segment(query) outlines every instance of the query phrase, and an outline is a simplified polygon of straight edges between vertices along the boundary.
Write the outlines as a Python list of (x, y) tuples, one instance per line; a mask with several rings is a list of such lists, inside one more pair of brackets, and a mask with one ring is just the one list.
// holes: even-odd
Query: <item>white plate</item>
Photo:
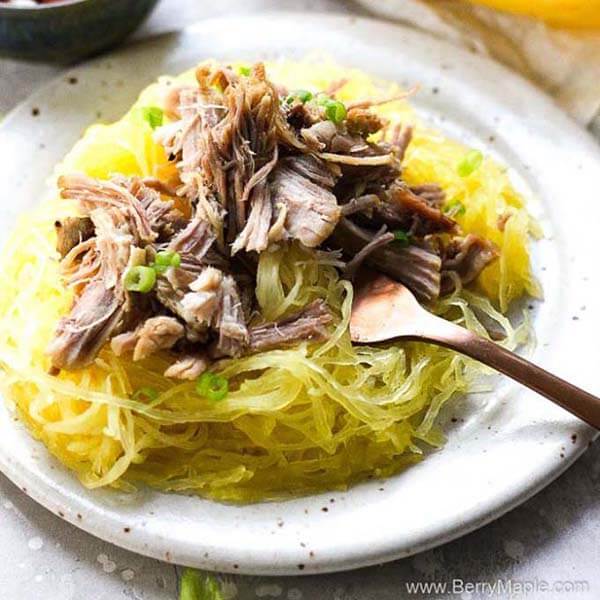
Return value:
[[(546, 300), (534, 313), (538, 345), (533, 360), (591, 391), (600, 393), (597, 372), (600, 364), (597, 241), (600, 229), (600, 204), (596, 199), (600, 162), (597, 145), (533, 87), (500, 66), (413, 31), (368, 20), (330, 16), (299, 17), (282, 14), (202, 22), (183, 33), (146, 42), (81, 66), (41, 90), (4, 120), (0, 132), (0, 237), (4, 238), (17, 213), (35, 204), (43, 193), (45, 178), (90, 122), (118, 117), (133, 101), (139, 91), (161, 73), (176, 73), (207, 57), (255, 59), (283, 56), (300, 57), (318, 47), (344, 63), (405, 84), (421, 82), (423, 91), (413, 100), (421, 112), (435, 124), (506, 162), (517, 185), (541, 199), (534, 207), (549, 237), (535, 245), (536, 269), (545, 289)], [(126, 548), (164, 560), (222, 571), (262, 574), (295, 574), (348, 569), (398, 558), (450, 540), (497, 517), (542, 488), (574, 461), (593, 437), (593, 431), (560, 408), (502, 379), (492, 394), (455, 403), (450, 414), (460, 419), (448, 425), (449, 441), (443, 450), (386, 482), (368, 482), (341, 493), (239, 507), (145, 490), (130, 496), (104, 490), (88, 492), (18, 425), (3, 404), (0, 413), (0, 468), (38, 502), (83, 529)]]

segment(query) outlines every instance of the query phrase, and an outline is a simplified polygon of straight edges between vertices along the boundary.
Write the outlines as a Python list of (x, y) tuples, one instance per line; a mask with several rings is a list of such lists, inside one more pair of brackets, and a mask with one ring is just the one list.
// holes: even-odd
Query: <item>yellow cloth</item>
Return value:
[(485, 6), (476, 6), (457, 0), (359, 0), (361, 4), (377, 15), (396, 20), (496, 59), (527, 77), (555, 98), (560, 105), (584, 126), (597, 131), (600, 137), (600, 30), (588, 29), (556, 29), (529, 17), (499, 12)]

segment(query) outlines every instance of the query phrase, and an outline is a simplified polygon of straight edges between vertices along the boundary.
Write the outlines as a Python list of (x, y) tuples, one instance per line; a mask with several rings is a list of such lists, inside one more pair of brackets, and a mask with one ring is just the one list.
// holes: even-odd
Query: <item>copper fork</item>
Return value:
[(350, 333), (353, 341), (359, 343), (372, 343), (395, 339), (405, 339), (423, 341), (446, 347), (471, 357), (499, 371), (554, 402), (594, 427), (600, 430), (600, 399), (546, 371), (512, 352), (468, 330), (431, 313), (421, 306), (415, 297), (405, 286), (382, 275), (363, 275), (356, 287), (350, 323)]

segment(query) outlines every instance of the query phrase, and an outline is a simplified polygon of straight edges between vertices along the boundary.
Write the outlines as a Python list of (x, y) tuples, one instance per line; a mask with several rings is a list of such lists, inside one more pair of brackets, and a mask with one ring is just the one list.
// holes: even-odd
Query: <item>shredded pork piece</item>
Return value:
[(424, 200), (431, 206), (440, 210), (444, 202), (446, 195), (443, 189), (438, 184), (423, 184), (416, 186), (410, 186), (410, 191)]
[(442, 265), (442, 292), (446, 293), (454, 290), (454, 284), (448, 273), (456, 273), (464, 285), (474, 281), (485, 267), (495, 260), (499, 255), (497, 247), (492, 243), (474, 234), (470, 234), (463, 238), (456, 238), (446, 247)]
[(247, 221), (244, 227), (232, 245), (232, 255), (241, 250), (261, 252), (267, 248), (269, 243), (269, 233), (273, 212), (270, 189), (268, 185), (265, 181), (261, 181), (253, 190), (253, 194), (252, 207)]
[(173, 317), (163, 316), (157, 316), (146, 320), (135, 330), (115, 336), (111, 341), (111, 347), (114, 353), (118, 356), (132, 351), (134, 361), (142, 360), (159, 351), (172, 348), (177, 341), (184, 336), (184, 326)]
[(349, 216), (353, 214), (365, 211), (369, 211), (374, 207), (380, 204), (380, 198), (375, 194), (368, 194), (355, 198), (353, 198), (343, 205), (341, 207), (341, 212), (342, 216)]
[(341, 175), (341, 170), (337, 166), (325, 162), (312, 155), (299, 155), (301, 156), (287, 157), (281, 160), (280, 164), (289, 168), (317, 185), (328, 189), (332, 189)]
[(130, 231), (139, 243), (145, 243), (154, 241), (158, 235), (152, 228), (151, 223), (141, 203), (121, 182), (106, 181), (96, 180), (83, 175), (64, 175), (59, 177), (58, 184), (62, 198), (78, 201), (81, 210), (87, 215), (91, 217), (93, 212), (98, 208), (111, 213), (113, 220), (124, 221)]
[[(205, 341), (210, 328), (217, 324), (221, 299), (220, 282), (223, 273), (211, 267), (205, 267), (204, 271), (198, 276), (181, 268), (169, 268), (165, 274), (158, 277), (156, 285), (156, 297), (161, 303), (184, 322), (186, 326), (186, 337), (192, 342)], [(218, 282), (216, 286), (213, 285), (213, 272), (218, 273), (214, 277)], [(203, 279), (207, 283), (202, 283)], [(194, 286), (195, 290), (189, 286)]]
[(210, 363), (209, 359), (204, 355), (184, 355), (164, 371), (164, 376), (170, 378), (193, 381), (198, 378), (201, 374), (207, 370)]
[(395, 158), (391, 153), (387, 154), (371, 156), (357, 156), (322, 152), (317, 155), (327, 161), (343, 165), (363, 167), (385, 166), (393, 164)]
[(287, 167), (278, 167), (273, 175), (271, 182), (271, 188), (272, 200), (275, 205), (280, 204), (285, 207), (285, 229), (288, 236), (301, 242), (308, 247), (315, 247), (321, 244), (332, 232), (341, 215), (335, 195), (329, 191), (321, 187)]
[[(382, 272), (403, 283), (416, 294), (419, 299), (426, 302), (430, 302), (438, 298), (440, 293), (441, 269), (441, 261), (438, 255), (424, 248), (413, 245), (406, 247), (399, 247), (392, 244), (388, 244), (383, 247), (376, 248), (364, 259), (367, 265)], [(373, 238), (373, 232), (359, 226), (344, 217), (338, 225), (332, 237), (332, 242), (343, 250), (346, 255), (353, 257), (371, 242)]]
[(394, 229), (401, 229), (413, 235), (421, 237), (433, 233), (453, 233), (457, 231), (457, 223), (425, 198), (416, 194), (403, 183), (394, 183), (390, 189), (382, 194), (383, 201), (374, 208), (374, 222), (385, 224)]
[(402, 162), (405, 156), (408, 147), (412, 139), (413, 133), (413, 129), (411, 125), (403, 126), (399, 124), (394, 127), (392, 135), (391, 143), (394, 148), (399, 161)]
[(384, 231), (387, 227), (383, 226), (380, 231), (376, 233), (371, 241), (369, 242), (358, 252), (354, 256), (346, 265), (343, 271), (345, 276), (349, 279), (353, 279), (359, 269), (371, 253), (395, 240), (393, 233)]
[(404, 92), (401, 92), (378, 100), (374, 100), (369, 98), (357, 101), (349, 102), (346, 109), (351, 110), (359, 108), (364, 109), (370, 108), (406, 99), (414, 94), (418, 91), (420, 86), (417, 85)]
[(193, 218), (183, 230), (170, 241), (169, 246), (169, 250), (175, 251), (184, 256), (188, 256), (193, 257), (197, 262), (202, 262), (209, 249), (215, 240), (215, 236), (206, 222), (198, 218)]
[(166, 316), (158, 316), (146, 320), (141, 327), (138, 333), (138, 339), (133, 352), (133, 361), (141, 360), (160, 350), (172, 348), (175, 343), (184, 336), (184, 327), (174, 318)]
[(352, 108), (348, 111), (347, 116), (346, 125), (350, 133), (358, 134), (366, 138), (368, 136), (378, 132), (386, 126), (386, 122), (380, 117), (366, 108)]
[(308, 128), (301, 130), (300, 134), (303, 139), (312, 150), (318, 152), (321, 157), (334, 157), (330, 162), (335, 162), (336, 157), (340, 162), (340, 156), (355, 155), (375, 147), (367, 142), (364, 137), (357, 134), (350, 133), (342, 127), (335, 124), (328, 120), (320, 121)]
[(47, 348), (47, 353), (51, 357), (53, 368), (60, 369), (75, 370), (92, 364), (98, 352), (114, 331), (123, 315), (124, 308), (119, 294), (112, 289), (107, 289), (101, 280), (95, 280), (87, 285), (81, 295), (76, 299), (72, 308), (68, 315), (60, 320), (56, 330), (55, 336)]
[(239, 291), (236, 283), (232, 276), (228, 276), (223, 279), (221, 286), (222, 298), (220, 310), (220, 317), (218, 325), (219, 335), (217, 350), (224, 355), (236, 357), (242, 354), (248, 342), (248, 330), (245, 321), (245, 317)]
[(322, 341), (328, 338), (327, 326), (331, 323), (333, 318), (324, 301), (316, 300), (299, 312), (277, 322), (251, 327), (249, 331), (249, 350), (254, 351), (264, 351), (280, 347), (294, 345), (302, 341)]
[(66, 217), (64, 220), (55, 222), (55, 228), (57, 235), (57, 243), (56, 248), (62, 259), (74, 248), (82, 242), (86, 241), (94, 236), (94, 226), (92, 220), (88, 217)]
[[(122, 212), (110, 201), (105, 201), (106, 197), (112, 198), (113, 184), (105, 186), (83, 177), (75, 176), (71, 178), (61, 178), (62, 193), (67, 197), (79, 200), (82, 209), (87, 210), (95, 229), (95, 237), (74, 247), (65, 259), (74, 260), (71, 252), (81, 256), (80, 247), (86, 245), (81, 262), (87, 277), (82, 277), (75, 264), (71, 263), (70, 272), (70, 283), (76, 282), (82, 286), (68, 315), (62, 318), (58, 324), (55, 335), (47, 350), (55, 369), (77, 369), (91, 364), (101, 348), (119, 329), (127, 320), (126, 310), (129, 306), (122, 282), (123, 275), (129, 263), (131, 251), (135, 239), (130, 229), (144, 222), (145, 214), (135, 205), (136, 201), (126, 190), (115, 192), (119, 202), (123, 199)], [(133, 218), (132, 211), (136, 212), (137, 218)]]
[(132, 178), (128, 180), (123, 180), (122, 184), (138, 199), (147, 217), (153, 231), (157, 233), (159, 237), (168, 238), (173, 235), (185, 225), (185, 220), (183, 215), (175, 206), (174, 199), (164, 200), (159, 191), (143, 183), (141, 179), (137, 178)]

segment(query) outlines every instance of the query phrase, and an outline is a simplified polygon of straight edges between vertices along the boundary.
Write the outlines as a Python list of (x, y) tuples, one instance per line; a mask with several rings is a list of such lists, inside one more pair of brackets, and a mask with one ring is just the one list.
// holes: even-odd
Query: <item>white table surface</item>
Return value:
[[(555, 599), (600, 599), (600, 446), (596, 444), (567, 472), (535, 497), (495, 522), (465, 537), (428, 552), (379, 567), (332, 575), (285, 578), (229, 576), (224, 579), (227, 596), (241, 600), (260, 598), (278, 598), (282, 600), (393, 600), (408, 597), (407, 582), (447, 582), (446, 592), (413, 593), (410, 598), (506, 598), (510, 584), (513, 592), (529, 585), (528, 598)], [(73, 527), (35, 503), (0, 474), (0, 600), (169, 600), (177, 598), (178, 567), (136, 555), (99, 540)], [(211, 2), (200, 0), (162, 0), (157, 9), (135, 37), (143, 37), (178, 28), (203, 17), (283, 9), (290, 10), (365, 13), (352, 3), (340, 0), (222, 0)], [(0, 114), (7, 112), (44, 82), (60, 72), (59, 67), (0, 59)]]

